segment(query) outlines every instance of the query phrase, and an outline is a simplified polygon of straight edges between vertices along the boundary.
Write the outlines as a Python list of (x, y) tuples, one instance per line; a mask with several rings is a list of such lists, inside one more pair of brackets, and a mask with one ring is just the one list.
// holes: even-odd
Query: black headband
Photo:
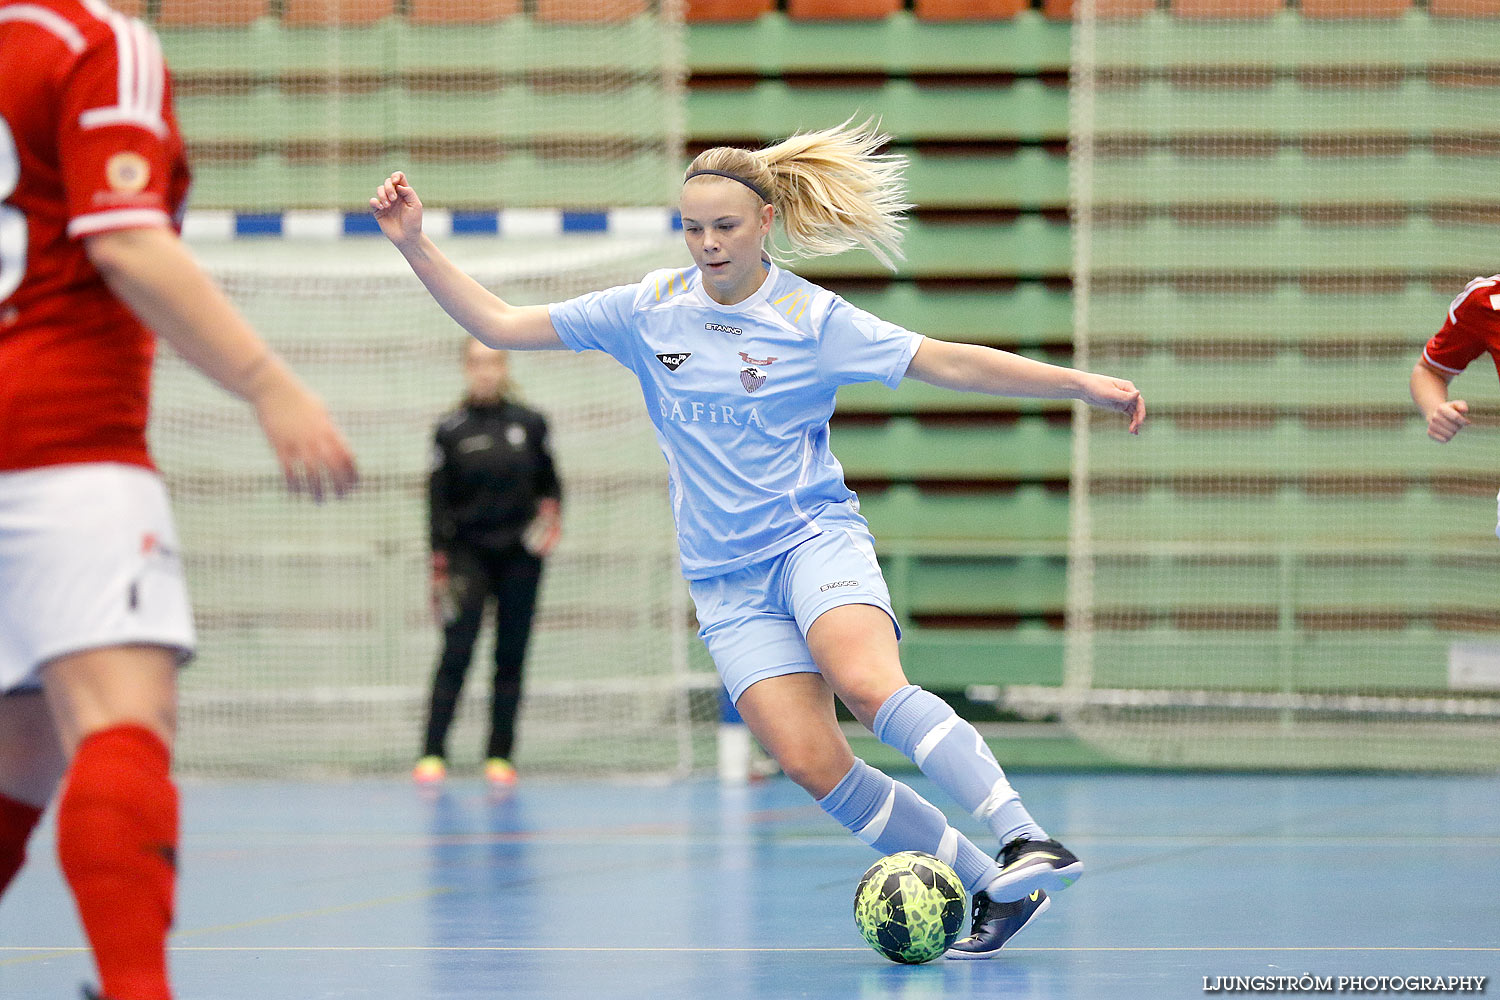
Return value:
[(700, 175), (712, 175), (731, 179), (745, 186), (757, 194), (764, 203), (771, 204), (771, 199), (762, 188), (749, 180), (734, 173), (712, 169), (700, 169), (691, 172), (684, 178), (684, 182)]

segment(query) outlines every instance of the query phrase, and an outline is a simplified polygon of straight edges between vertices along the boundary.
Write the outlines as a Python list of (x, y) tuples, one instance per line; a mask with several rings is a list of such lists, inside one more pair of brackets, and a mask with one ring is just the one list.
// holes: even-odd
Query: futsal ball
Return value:
[(952, 867), (932, 855), (910, 851), (889, 855), (876, 862), (864, 874), (857, 887), (854, 903), (855, 922), (866, 941), (878, 952), (895, 963), (922, 964), (942, 955), (960, 934), (965, 914), (965, 889)]

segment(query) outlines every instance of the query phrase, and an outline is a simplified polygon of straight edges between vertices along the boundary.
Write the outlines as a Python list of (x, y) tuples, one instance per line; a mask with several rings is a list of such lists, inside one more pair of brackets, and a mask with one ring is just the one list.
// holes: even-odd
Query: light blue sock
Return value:
[(878, 711), (873, 728), (876, 737), (911, 759), (926, 775), (994, 833), (1002, 846), (1019, 836), (1041, 841), (1049, 838), (1024, 807), (987, 745), (972, 724), (959, 718), (947, 702), (915, 685), (907, 685), (893, 694)]
[(970, 894), (983, 888), (999, 873), (993, 860), (949, 824), (944, 814), (910, 788), (857, 759), (850, 770), (829, 793), (817, 801), (818, 805), (865, 843), (884, 855), (908, 850), (921, 851), (935, 856), (952, 866)]

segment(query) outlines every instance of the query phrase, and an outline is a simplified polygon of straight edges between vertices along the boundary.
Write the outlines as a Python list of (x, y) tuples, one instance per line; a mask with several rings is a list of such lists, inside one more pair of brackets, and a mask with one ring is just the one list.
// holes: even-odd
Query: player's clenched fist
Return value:
[(377, 187), (375, 194), (370, 200), (371, 209), (383, 233), (400, 248), (410, 245), (420, 236), (422, 224), (422, 202), (402, 171), (396, 171)]
[(1468, 405), (1465, 400), (1454, 400), (1445, 402), (1434, 408), (1428, 416), (1427, 427), (1427, 435), (1437, 442), (1445, 443), (1452, 439), (1461, 429), (1471, 423), (1467, 417)]

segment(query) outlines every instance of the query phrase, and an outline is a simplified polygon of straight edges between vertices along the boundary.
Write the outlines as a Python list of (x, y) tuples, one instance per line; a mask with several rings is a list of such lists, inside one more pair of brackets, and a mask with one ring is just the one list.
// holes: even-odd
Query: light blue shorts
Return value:
[(823, 613), (837, 606), (868, 603), (888, 613), (899, 638), (900, 632), (869, 533), (862, 525), (842, 525), (829, 529), (773, 559), (720, 576), (689, 582), (700, 625), (699, 636), (704, 640), (732, 701), (737, 701), (747, 688), (762, 679), (796, 673), (819, 672), (804, 639), (809, 626)]

